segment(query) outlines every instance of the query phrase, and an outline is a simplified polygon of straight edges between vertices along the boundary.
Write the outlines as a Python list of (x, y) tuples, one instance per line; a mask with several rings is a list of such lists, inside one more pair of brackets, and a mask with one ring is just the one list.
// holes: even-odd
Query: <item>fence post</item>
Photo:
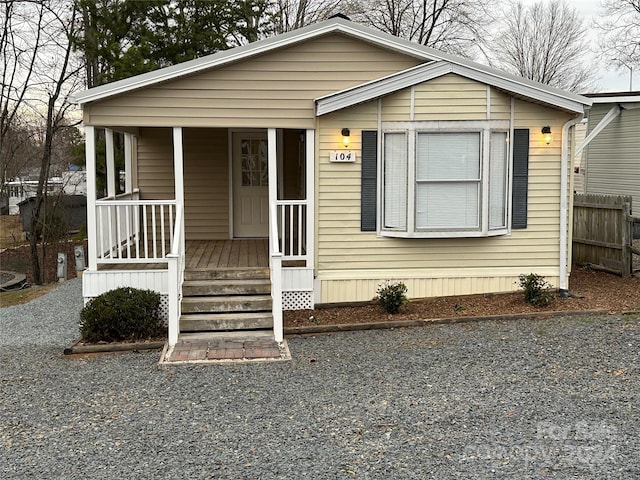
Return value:
[(631, 228), (633, 224), (631, 221), (630, 206), (630, 202), (625, 202), (622, 204), (621, 217), (621, 241), (622, 249), (621, 268), (623, 277), (630, 277), (633, 271), (631, 245), (632, 247), (632, 235)]

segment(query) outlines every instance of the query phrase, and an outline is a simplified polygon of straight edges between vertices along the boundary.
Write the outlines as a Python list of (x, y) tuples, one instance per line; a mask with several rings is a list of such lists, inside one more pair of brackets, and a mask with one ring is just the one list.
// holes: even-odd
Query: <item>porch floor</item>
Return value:
[(202, 241), (190, 240), (186, 241), (186, 270), (212, 270), (226, 268), (268, 268), (269, 264), (268, 249), (268, 238), (252, 239), (214, 240)]
[[(259, 238), (255, 239), (209, 240), (186, 240), (186, 262), (185, 269), (190, 270), (212, 270), (230, 268), (268, 268), (269, 264), (268, 249), (268, 238)], [(146, 270), (167, 269), (167, 262), (149, 263), (129, 263), (125, 261), (121, 263), (98, 264), (98, 270)]]

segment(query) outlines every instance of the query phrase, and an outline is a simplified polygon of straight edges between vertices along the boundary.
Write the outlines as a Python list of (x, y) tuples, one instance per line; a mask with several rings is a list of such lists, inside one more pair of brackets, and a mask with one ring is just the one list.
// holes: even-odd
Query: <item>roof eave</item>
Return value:
[(473, 68), (474, 66), (456, 64), (445, 61), (440, 61), (421, 65), (387, 77), (339, 92), (316, 99), (316, 112), (319, 116), (374, 99), (410, 86), (439, 77), (448, 73), (454, 73), (499, 88), (503, 90), (575, 113), (584, 113), (584, 108), (592, 104), (591, 99), (567, 92), (557, 91), (543, 85), (536, 85), (499, 75), (488, 69)]

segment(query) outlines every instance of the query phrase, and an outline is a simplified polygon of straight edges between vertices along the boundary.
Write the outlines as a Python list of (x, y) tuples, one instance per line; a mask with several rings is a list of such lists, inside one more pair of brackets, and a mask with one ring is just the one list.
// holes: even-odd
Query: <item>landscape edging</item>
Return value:
[(550, 318), (565, 316), (590, 315), (596, 315), (607, 314), (609, 310), (603, 309), (597, 309), (593, 310), (577, 310), (521, 313), (480, 316), (448, 317), (432, 319), (406, 320), (399, 320), (380, 322), (357, 323), (351, 324), (321, 325), (314, 325), (298, 327), (284, 327), (284, 335), (299, 335), (319, 333), (330, 333), (334, 332), (400, 328), (425, 326), (431, 324), (445, 324), (462, 323), (475, 321)]
[(93, 353), (108, 353), (141, 350), (153, 350), (163, 348), (167, 340), (157, 341), (122, 343), (94, 344), (90, 345), (79, 345), (81, 338), (77, 338), (70, 346), (64, 348), (63, 353), (65, 355), (69, 355)]

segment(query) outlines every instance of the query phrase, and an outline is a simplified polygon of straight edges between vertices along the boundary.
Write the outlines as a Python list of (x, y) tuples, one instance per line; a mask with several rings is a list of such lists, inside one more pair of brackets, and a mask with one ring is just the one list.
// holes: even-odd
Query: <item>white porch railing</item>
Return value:
[(96, 200), (97, 258), (98, 263), (145, 263), (166, 262), (166, 257), (173, 249), (175, 245), (176, 207), (176, 200), (138, 200), (135, 194), (127, 194), (112, 198)]
[(282, 301), (282, 264), (283, 256), (280, 247), (280, 243), (278, 233), (278, 222), (274, 221), (279, 217), (276, 216), (277, 208), (275, 204), (271, 203), (270, 208), (269, 250), (270, 258), (271, 285), (272, 307), (272, 311), (274, 326), (274, 333), (275, 341), (282, 342), (284, 337), (283, 326)]
[(173, 245), (171, 251), (167, 256), (168, 270), (168, 301), (169, 305), (168, 326), (168, 342), (170, 346), (176, 345), (179, 335), (179, 321), (181, 312), (182, 287), (184, 279), (185, 255), (185, 249), (182, 248), (184, 232), (182, 226), (183, 209), (179, 205), (176, 210), (176, 219), (173, 234)]
[(277, 211), (278, 245), (284, 261), (294, 260), (307, 260), (307, 256), (310, 252), (307, 251), (307, 200), (276, 200)]

